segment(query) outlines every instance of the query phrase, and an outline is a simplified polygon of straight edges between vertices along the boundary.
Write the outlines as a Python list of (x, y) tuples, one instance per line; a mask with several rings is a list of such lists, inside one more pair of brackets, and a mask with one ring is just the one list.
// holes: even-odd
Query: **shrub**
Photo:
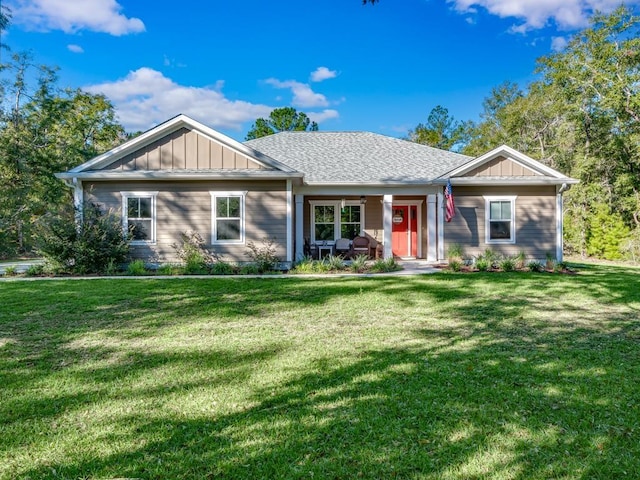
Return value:
[(83, 209), (83, 221), (80, 225), (76, 225), (75, 211), (67, 207), (55, 212), (44, 215), (36, 224), (36, 240), (37, 250), (47, 261), (53, 265), (55, 270), (73, 273), (103, 273), (110, 263), (119, 264), (126, 262), (129, 252), (129, 242), (125, 235), (120, 218), (112, 210), (103, 213), (97, 205), (88, 202)]
[(510, 272), (514, 270), (516, 262), (513, 257), (503, 257), (498, 263), (501, 270), (505, 272)]
[(544, 271), (544, 267), (542, 263), (538, 261), (531, 261), (527, 263), (527, 269), (532, 272), (540, 272)]
[(246, 254), (258, 268), (261, 274), (262, 273), (275, 269), (280, 260), (276, 253), (275, 239), (265, 237), (262, 241), (262, 246), (258, 246), (252, 241), (248, 241), (247, 246), (248, 250)]
[(514, 264), (516, 269), (523, 269), (525, 266), (526, 258), (526, 254), (524, 251), (520, 251), (514, 258), (513, 256)]
[(449, 245), (447, 252), (447, 258), (451, 264), (451, 261), (458, 261), (460, 264), (464, 258), (464, 251), (462, 245), (456, 243)]
[(239, 272), (242, 275), (256, 275), (260, 273), (258, 266), (252, 263), (250, 264), (246, 264), (241, 266)]
[(25, 271), (25, 275), (30, 277), (41, 276), (45, 275), (46, 271), (46, 268), (44, 264), (33, 264), (28, 266), (28, 267)]
[(184, 267), (180, 265), (172, 264), (164, 264), (160, 265), (156, 271), (157, 275), (180, 275), (184, 273)]
[(12, 265), (11, 266), (7, 266), (4, 270), (4, 275), (7, 276), (16, 276), (18, 272), (17, 271), (17, 267)]
[(192, 230), (181, 233), (181, 244), (174, 243), (172, 246), (175, 250), (178, 257), (184, 264), (184, 274), (204, 274), (208, 273), (208, 266), (217, 260), (216, 256), (212, 254), (206, 249), (204, 240), (199, 233)]
[(367, 259), (368, 261), (368, 256), (364, 254), (360, 254), (353, 258), (350, 266), (351, 270), (355, 273), (360, 273), (365, 270)]
[(140, 276), (145, 275), (148, 273), (146, 268), (144, 260), (137, 259), (130, 262), (127, 266), (127, 275)]
[(222, 260), (219, 260), (211, 265), (211, 273), (215, 275), (228, 275), (235, 274), (236, 270), (233, 265), (229, 264), (229, 263)]
[(489, 264), (489, 268), (495, 268), (497, 265), (498, 260), (498, 256), (494, 251), (489, 248), (487, 248), (481, 256), (480, 258), (484, 258), (488, 263)]
[(490, 267), (490, 262), (485, 258), (481, 256), (476, 260), (475, 264), (476, 268), (480, 271), (487, 271)]
[(401, 267), (396, 261), (393, 257), (385, 259), (379, 259), (375, 261), (370, 270), (375, 273), (380, 273), (391, 272), (396, 271), (401, 269)]
[(547, 270), (553, 271), (555, 268), (556, 261), (554, 255), (547, 251), (546, 256), (546, 262), (545, 266)]
[(452, 271), (457, 272), (459, 272), (461, 269), (463, 264), (462, 263), (462, 262), (456, 259), (452, 259), (450, 260), (449, 261), (449, 267)]
[(327, 265), (329, 270), (335, 270), (339, 271), (344, 269), (345, 266), (343, 257), (339, 255), (328, 255), (323, 261)]

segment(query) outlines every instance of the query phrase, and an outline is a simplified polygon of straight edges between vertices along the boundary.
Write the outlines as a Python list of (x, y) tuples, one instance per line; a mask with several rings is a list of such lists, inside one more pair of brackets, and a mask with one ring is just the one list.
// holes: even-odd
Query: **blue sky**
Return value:
[[(611, 11), (620, 0), (381, 0), (376, 6), (364, 5), (358, 0), (293, 1), (243, 0), (148, 1), (132, 0), (2, 0), (13, 12), (12, 24), (3, 40), (15, 51), (32, 50), (38, 62), (59, 67), (60, 85), (104, 93), (113, 101), (122, 124), (130, 131), (146, 129), (182, 112), (238, 140), (243, 140), (253, 121), (278, 107), (293, 106), (318, 121), (321, 130), (367, 130), (393, 136), (405, 136), (408, 130), (424, 120), (435, 105), (444, 105), (457, 120), (478, 119), (483, 100), (496, 85), (508, 80), (524, 86), (533, 79), (536, 58), (561, 48), (572, 33), (587, 25), (594, 10)], [(640, 5), (640, 0), (631, 0), (626, 5)]]

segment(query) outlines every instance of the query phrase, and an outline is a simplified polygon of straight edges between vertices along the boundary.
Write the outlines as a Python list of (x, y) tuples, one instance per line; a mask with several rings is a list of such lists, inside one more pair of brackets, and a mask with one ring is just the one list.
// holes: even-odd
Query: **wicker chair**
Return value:
[(358, 236), (353, 239), (352, 246), (352, 254), (354, 257), (358, 255), (362, 255), (363, 254), (369, 257), (370, 251), (370, 240), (366, 237)]

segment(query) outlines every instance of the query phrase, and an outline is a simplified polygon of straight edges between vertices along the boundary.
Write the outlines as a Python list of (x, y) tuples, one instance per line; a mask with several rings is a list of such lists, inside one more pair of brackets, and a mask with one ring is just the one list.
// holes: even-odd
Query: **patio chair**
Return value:
[(341, 238), (335, 241), (335, 255), (341, 255), (345, 258), (350, 258), (351, 254), (351, 241), (345, 238)]
[(368, 258), (370, 254), (370, 240), (366, 237), (358, 236), (353, 239), (352, 246), (352, 254), (354, 257), (358, 255), (365, 254)]

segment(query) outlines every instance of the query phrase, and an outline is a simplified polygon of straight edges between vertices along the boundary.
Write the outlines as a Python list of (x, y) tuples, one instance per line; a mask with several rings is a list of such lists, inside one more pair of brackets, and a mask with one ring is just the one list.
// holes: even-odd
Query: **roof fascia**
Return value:
[(540, 174), (557, 178), (569, 178), (561, 173), (506, 145), (502, 145), (498, 147), (443, 175), (439, 178), (457, 177), (463, 175), (476, 168), (500, 156), (503, 156), (511, 160)]
[(107, 171), (65, 172), (55, 174), (56, 177), (64, 180), (76, 178), (80, 180), (126, 181), (133, 180), (161, 180), (165, 181), (178, 180), (204, 180), (227, 179), (255, 179), (264, 180), (283, 179), (302, 178), (304, 174), (297, 172), (267, 171), (261, 170), (249, 170), (239, 171), (235, 170), (211, 172), (187, 172), (178, 170), (170, 171), (116, 171), (111, 170)]

